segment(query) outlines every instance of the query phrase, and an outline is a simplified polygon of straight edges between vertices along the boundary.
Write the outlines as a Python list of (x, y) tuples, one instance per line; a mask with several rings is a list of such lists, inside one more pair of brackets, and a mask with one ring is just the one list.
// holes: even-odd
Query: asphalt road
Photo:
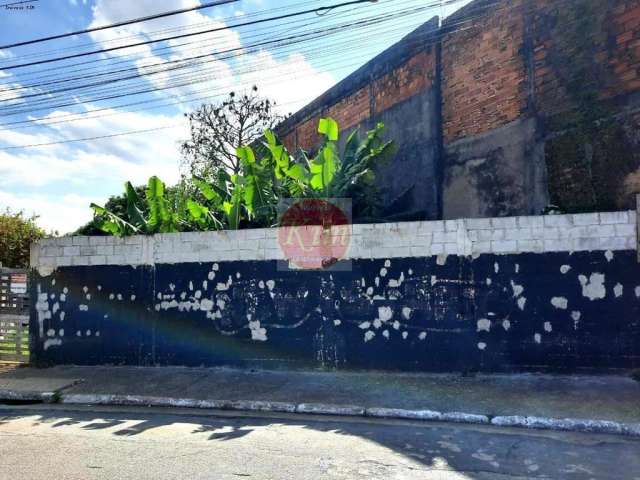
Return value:
[(296, 415), (247, 416), (234, 414), (155, 409), (89, 408), (39, 405), (35, 406), (0, 406), (0, 479), (20, 480), (57, 479), (211, 479), (222, 480), (243, 478), (312, 480), (325, 479), (520, 479), (527, 478), (640, 480), (640, 441), (622, 437), (410, 422), (330, 418)]

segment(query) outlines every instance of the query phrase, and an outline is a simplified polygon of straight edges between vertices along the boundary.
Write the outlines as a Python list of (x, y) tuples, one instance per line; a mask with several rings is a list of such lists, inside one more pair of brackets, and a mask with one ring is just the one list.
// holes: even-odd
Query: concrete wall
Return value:
[(610, 213), (355, 225), (345, 271), (283, 271), (276, 260), (283, 257), (277, 246), (275, 229), (161, 235), (120, 239), (109, 237), (72, 237), (42, 240), (32, 248), (33, 271), (31, 325), (33, 361), (40, 364), (217, 365), (281, 367), (368, 368), (434, 371), (477, 370), (491, 371), (629, 368), (640, 366), (640, 267), (636, 258), (636, 213), (626, 211)]
[(319, 116), (332, 115), (347, 129), (371, 127), (376, 121), (384, 121), (389, 127), (388, 138), (396, 140), (401, 149), (391, 165), (381, 170), (378, 180), (385, 193), (387, 219), (394, 215), (407, 219), (440, 219), (539, 214), (550, 202), (570, 212), (632, 209), (635, 193), (640, 193), (640, 4), (636, 0), (475, 0), (445, 20), (440, 29), (434, 19), (374, 59), (285, 122), (280, 129), (288, 146), (312, 149), (318, 140), (316, 129)]
[(403, 219), (427, 219), (440, 217), (440, 188), (440, 124), (439, 117), (440, 103), (437, 70), (439, 45), (436, 41), (438, 22), (436, 17), (425, 24), (372, 60), (280, 125), (279, 132), (285, 145), (291, 150), (299, 148), (312, 151), (319, 140), (317, 129), (319, 119), (329, 115), (337, 120), (343, 132), (342, 137), (343, 142), (351, 131), (358, 128), (362, 136), (379, 122), (384, 122), (386, 129), (385, 137), (396, 141), (397, 151), (393, 159), (378, 170), (378, 178), (383, 179), (381, 192), (386, 209), (383, 217), (391, 217), (401, 212)]

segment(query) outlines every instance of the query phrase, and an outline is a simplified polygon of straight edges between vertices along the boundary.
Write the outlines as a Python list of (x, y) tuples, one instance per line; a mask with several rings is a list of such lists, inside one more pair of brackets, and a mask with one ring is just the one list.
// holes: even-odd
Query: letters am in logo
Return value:
[(346, 257), (350, 245), (352, 233), (352, 227), (350, 219), (350, 207), (348, 200), (342, 199), (301, 199), (289, 201), (280, 218), (278, 236), (278, 242), (291, 269), (324, 269), (332, 267), (338, 262)]

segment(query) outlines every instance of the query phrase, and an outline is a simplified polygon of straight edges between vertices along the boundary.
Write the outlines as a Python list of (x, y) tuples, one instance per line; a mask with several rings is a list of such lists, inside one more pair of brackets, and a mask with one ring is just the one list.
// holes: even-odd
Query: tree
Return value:
[(16, 213), (12, 212), (7, 208), (4, 212), (0, 212), (0, 265), (5, 267), (14, 268), (27, 268), (29, 265), (29, 260), (30, 244), (35, 241), (45, 236), (45, 231), (36, 225), (37, 216), (26, 217), (22, 211)]
[(184, 175), (188, 177), (194, 175), (206, 178), (214, 178), (221, 169), (231, 174), (238, 174), (242, 168), (241, 161), (236, 154), (238, 147), (252, 144), (261, 138), (265, 130), (273, 128), (284, 119), (274, 111), (275, 102), (258, 96), (258, 89), (255, 85), (249, 94), (237, 95), (232, 91), (225, 101), (215, 104), (203, 104), (195, 111), (185, 115), (189, 120), (191, 138), (183, 143), (181, 148), (184, 158), (182, 166)]

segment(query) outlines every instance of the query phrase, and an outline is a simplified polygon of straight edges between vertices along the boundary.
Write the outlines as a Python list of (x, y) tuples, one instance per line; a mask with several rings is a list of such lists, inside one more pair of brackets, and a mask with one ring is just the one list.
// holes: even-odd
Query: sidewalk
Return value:
[(140, 367), (55, 367), (48, 369), (18, 368), (0, 373), (0, 400), (38, 400), (65, 403), (170, 406), (367, 416), (478, 423), (521, 427), (616, 433), (640, 436), (640, 383), (622, 376), (560, 376), (536, 374), (462, 376), (453, 374), (412, 374), (377, 372), (256, 371), (221, 368)]

